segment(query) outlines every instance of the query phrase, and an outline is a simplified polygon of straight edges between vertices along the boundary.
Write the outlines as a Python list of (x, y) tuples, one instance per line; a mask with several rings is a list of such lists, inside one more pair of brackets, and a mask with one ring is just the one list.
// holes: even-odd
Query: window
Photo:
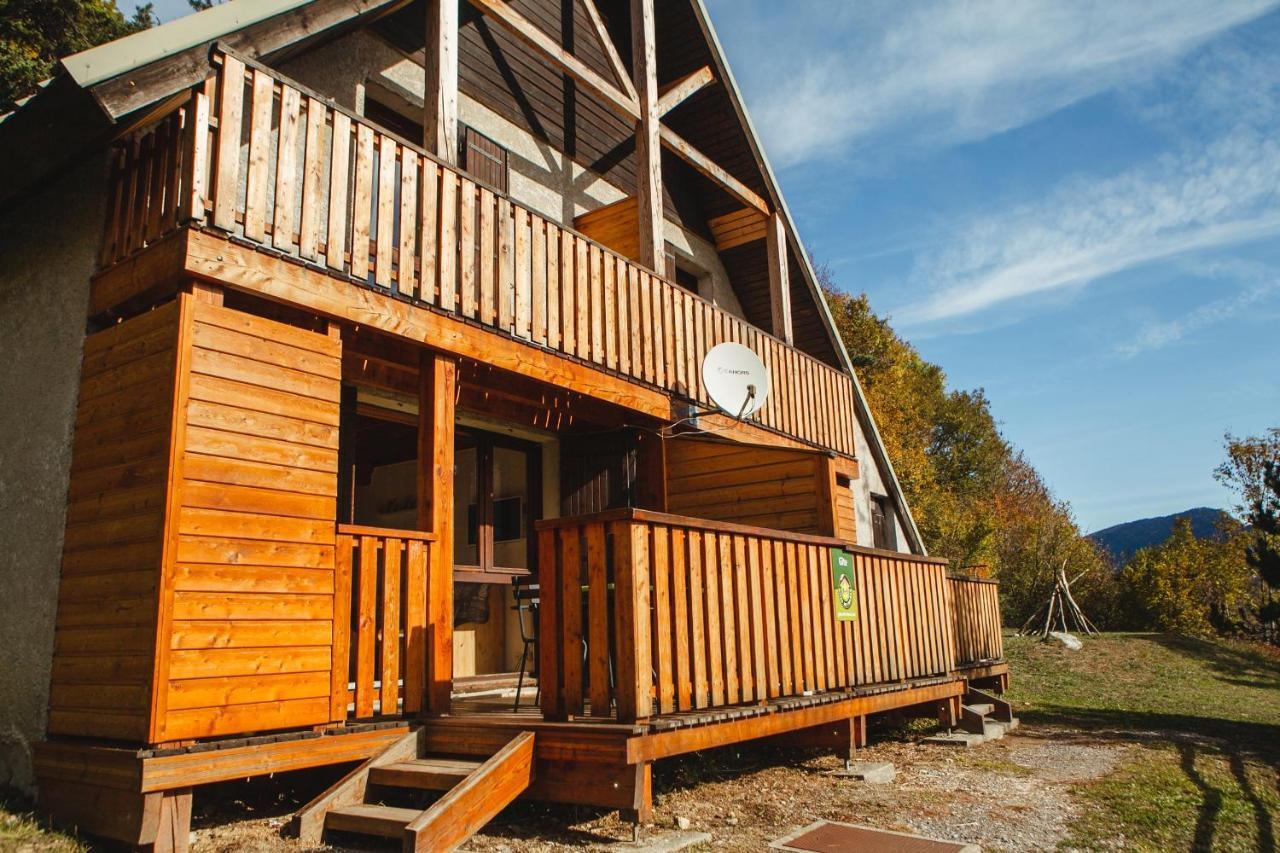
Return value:
[(414, 144), (422, 144), (424, 133), (422, 124), (413, 120), (391, 106), (377, 99), (366, 90), (364, 102), (364, 116), (371, 121)]
[(461, 575), (473, 580), (492, 579), (496, 576), (528, 573), (534, 562), (532, 558), (534, 539), (530, 534), (533, 520), (540, 516), (541, 486), (540, 468), (541, 450), (537, 445), (471, 428), (458, 428), (455, 441), (454, 546), (455, 577)]
[(469, 126), (461, 125), (460, 130), (459, 158), (461, 167), (477, 178), (504, 193), (508, 192), (508, 178), (509, 158), (507, 149)]
[(871, 495), (871, 516), (873, 535), (873, 546), (885, 550), (897, 550), (895, 523), (896, 516), (892, 502), (888, 496), (878, 495)]

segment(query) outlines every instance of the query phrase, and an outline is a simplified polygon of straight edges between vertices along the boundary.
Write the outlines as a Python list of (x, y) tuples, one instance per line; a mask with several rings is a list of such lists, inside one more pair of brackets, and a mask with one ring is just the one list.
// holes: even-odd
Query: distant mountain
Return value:
[(1137, 520), (1117, 525), (1089, 534), (1089, 538), (1101, 545), (1111, 556), (1115, 565), (1122, 568), (1137, 550), (1162, 543), (1171, 535), (1176, 520), (1186, 517), (1191, 519), (1192, 529), (1197, 538), (1207, 538), (1215, 534), (1217, 521), (1222, 510), (1204, 507), (1200, 507), (1171, 515)]

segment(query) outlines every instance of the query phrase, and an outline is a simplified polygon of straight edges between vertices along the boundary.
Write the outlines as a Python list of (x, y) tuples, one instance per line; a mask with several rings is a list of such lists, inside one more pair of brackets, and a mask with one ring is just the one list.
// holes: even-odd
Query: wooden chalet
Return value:
[[(68, 401), (64, 419), (15, 404), (4, 429), (38, 417), (37, 438), (72, 450), (39, 487), (66, 497), (43, 536), (61, 553), (22, 568), (49, 581), (9, 603), (14, 623), (38, 638), (44, 663), (9, 680), (43, 712), (23, 724), (41, 809), (84, 831), (158, 849), (185, 848), (193, 795), (206, 783), (326, 765), (359, 765), (296, 818), (296, 831), (314, 841), (327, 829), (388, 835), (413, 850), (451, 849), (517, 796), (649, 813), (655, 760), (763, 737), (850, 752), (863, 743), (868, 715), (911, 709), (955, 723), (968, 690), (1005, 685), (996, 584), (957, 577), (924, 551), (855, 377), (700, 0), (238, 0), (66, 59), (58, 76), (0, 124), (0, 188), (11, 315), (20, 283), (39, 331), (14, 332), (11, 389), (44, 357), (43, 392)], [(772, 390), (763, 409), (743, 421), (713, 410), (701, 377), (704, 354), (720, 341), (743, 343), (765, 362)], [(384, 805), (402, 787), (445, 791), (428, 809)], [(847, 560), (852, 610), (833, 569)], [(505, 695), (523, 661), (530, 689)]]

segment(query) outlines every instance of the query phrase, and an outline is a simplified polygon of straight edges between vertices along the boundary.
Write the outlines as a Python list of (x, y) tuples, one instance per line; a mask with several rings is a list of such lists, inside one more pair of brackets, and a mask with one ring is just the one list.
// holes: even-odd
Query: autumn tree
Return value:
[(1252, 504), (1248, 519), (1251, 529), (1251, 539), (1246, 554), (1247, 563), (1255, 570), (1266, 587), (1265, 598), (1258, 612), (1260, 622), (1267, 627), (1270, 638), (1275, 639), (1275, 624), (1280, 621), (1280, 601), (1276, 601), (1276, 593), (1280, 588), (1280, 463), (1268, 462), (1263, 469), (1262, 488)]
[(1245, 552), (1248, 536), (1239, 524), (1224, 515), (1216, 537), (1196, 538), (1189, 518), (1178, 518), (1171, 536), (1164, 543), (1139, 550), (1123, 571), (1123, 581), (1131, 594), (1144, 628), (1200, 636), (1234, 632), (1244, 628), (1251, 622), (1255, 575), (1246, 563)]
[(153, 3), (139, 5), (132, 17), (126, 18), (113, 0), (0, 0), (0, 114), (12, 111), (20, 100), (34, 93), (41, 82), (53, 76), (59, 59), (157, 24)]

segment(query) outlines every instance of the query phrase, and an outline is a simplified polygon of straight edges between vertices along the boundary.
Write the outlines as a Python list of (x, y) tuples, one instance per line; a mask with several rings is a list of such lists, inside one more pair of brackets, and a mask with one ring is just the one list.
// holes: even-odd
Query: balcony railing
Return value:
[[(945, 561), (850, 547), (838, 540), (634, 510), (539, 523), (541, 703), (544, 716), (556, 720), (583, 714), (629, 722), (664, 713), (765, 702), (772, 699), (943, 675), (957, 668), (967, 652), (957, 647), (957, 620), (969, 613), (968, 605), (953, 611)], [(857, 618), (847, 621), (836, 618), (831, 550), (852, 554)]]
[(770, 372), (772, 396), (756, 417), (762, 426), (849, 456), (856, 455), (853, 392), (851, 377), (805, 354), (599, 244), (443, 164), (412, 145), (266, 69), (229, 54), (214, 53), (215, 75), (196, 88), (182, 107), (120, 142), (113, 161), (113, 193), (101, 254), (102, 267), (117, 263), (175, 228), (190, 224), (217, 229), (300, 261), (475, 322), (486, 328), (703, 405), (710, 403), (699, 369), (707, 350), (724, 340), (742, 343), (758, 353)]
[(337, 722), (416, 713), (423, 709), (427, 659), (427, 592), (435, 535), (410, 531), (339, 525), (337, 535), (333, 636), (332, 697), (331, 719)]
[(958, 666), (970, 665), (1003, 659), (1002, 627), (998, 593), (999, 587), (996, 581), (950, 577), (948, 581), (954, 616)]

